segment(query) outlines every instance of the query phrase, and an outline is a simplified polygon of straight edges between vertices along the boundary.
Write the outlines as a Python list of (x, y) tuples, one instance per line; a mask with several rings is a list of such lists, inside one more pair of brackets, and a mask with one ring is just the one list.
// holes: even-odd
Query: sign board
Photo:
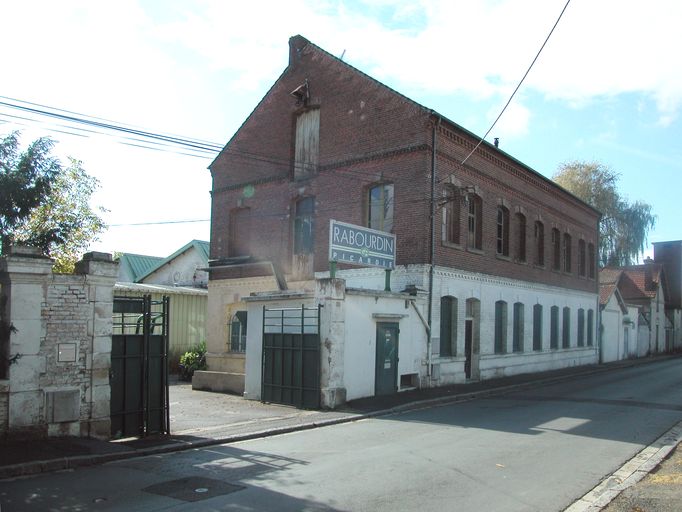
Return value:
[(392, 270), (395, 266), (396, 244), (396, 235), (338, 221), (331, 219), (330, 227), (329, 260), (353, 265), (378, 267)]

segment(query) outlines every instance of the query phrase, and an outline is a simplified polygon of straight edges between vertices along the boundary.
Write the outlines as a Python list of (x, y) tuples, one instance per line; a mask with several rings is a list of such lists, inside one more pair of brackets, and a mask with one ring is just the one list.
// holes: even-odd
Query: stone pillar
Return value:
[(118, 273), (118, 262), (113, 262), (111, 254), (96, 252), (85, 253), (82, 259), (76, 264), (75, 273), (84, 275), (91, 315), (87, 324), (87, 336), (90, 341), (90, 347), (86, 355), (86, 368), (90, 376), (90, 383), (85, 392), (85, 401), (90, 404), (88, 419), (81, 416), (81, 436), (107, 439), (111, 437), (110, 409), (110, 398), (111, 394), (109, 377), (113, 328), (113, 289)]
[(321, 403), (322, 407), (334, 409), (346, 401), (346, 390), (344, 382), (345, 332), (345, 279), (317, 279), (315, 295), (316, 302), (322, 305), (320, 317), (321, 365), (320, 371)]
[(8, 253), (0, 259), (0, 281), (3, 307), (2, 316), (4, 321), (13, 325), (16, 329), (9, 338), (9, 358), (18, 356), (15, 363), (10, 366), (4, 387), (7, 393), (7, 432), (19, 431), (28, 435), (46, 435), (46, 428), (43, 418), (44, 400), (38, 377), (46, 371), (46, 360), (41, 351), (41, 345), (46, 335), (46, 324), (41, 311), (45, 300), (45, 292), (53, 264), (53, 260), (43, 256), (38, 249), (25, 247), (10, 247)]

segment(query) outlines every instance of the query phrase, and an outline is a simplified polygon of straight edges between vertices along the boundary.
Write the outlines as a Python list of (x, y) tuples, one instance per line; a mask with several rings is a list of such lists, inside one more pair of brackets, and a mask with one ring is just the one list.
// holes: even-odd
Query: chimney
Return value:
[(289, 55), (289, 67), (296, 64), (300, 58), (300, 53), (304, 47), (308, 45), (309, 41), (301, 35), (295, 35), (289, 39), (289, 46), (290, 50)]
[(495, 137), (494, 140), (494, 145), (495, 147), (499, 147), (499, 137)]

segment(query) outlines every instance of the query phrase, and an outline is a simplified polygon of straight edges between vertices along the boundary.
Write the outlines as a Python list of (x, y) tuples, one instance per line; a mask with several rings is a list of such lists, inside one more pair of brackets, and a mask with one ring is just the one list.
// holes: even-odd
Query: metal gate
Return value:
[(114, 312), (110, 376), (111, 398), (110, 404), (111, 432), (114, 438), (170, 433), (168, 385), (169, 298), (165, 297), (159, 301), (153, 301), (150, 294), (142, 297), (115, 297), (113, 308)]
[(296, 406), (300, 408), (315, 409), (320, 407), (320, 349), (319, 326), (319, 307), (309, 308), (302, 306), (298, 308), (289, 308), (263, 309), (262, 387), (261, 392), (262, 401)]

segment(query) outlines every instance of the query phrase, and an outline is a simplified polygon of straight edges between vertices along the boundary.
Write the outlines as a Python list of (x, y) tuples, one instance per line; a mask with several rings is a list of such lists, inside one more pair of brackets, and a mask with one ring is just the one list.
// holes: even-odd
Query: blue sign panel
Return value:
[(396, 240), (396, 235), (363, 227), (332, 220), (331, 219), (330, 227), (329, 260), (337, 262), (361, 266), (369, 266), (390, 269), (395, 268)]

